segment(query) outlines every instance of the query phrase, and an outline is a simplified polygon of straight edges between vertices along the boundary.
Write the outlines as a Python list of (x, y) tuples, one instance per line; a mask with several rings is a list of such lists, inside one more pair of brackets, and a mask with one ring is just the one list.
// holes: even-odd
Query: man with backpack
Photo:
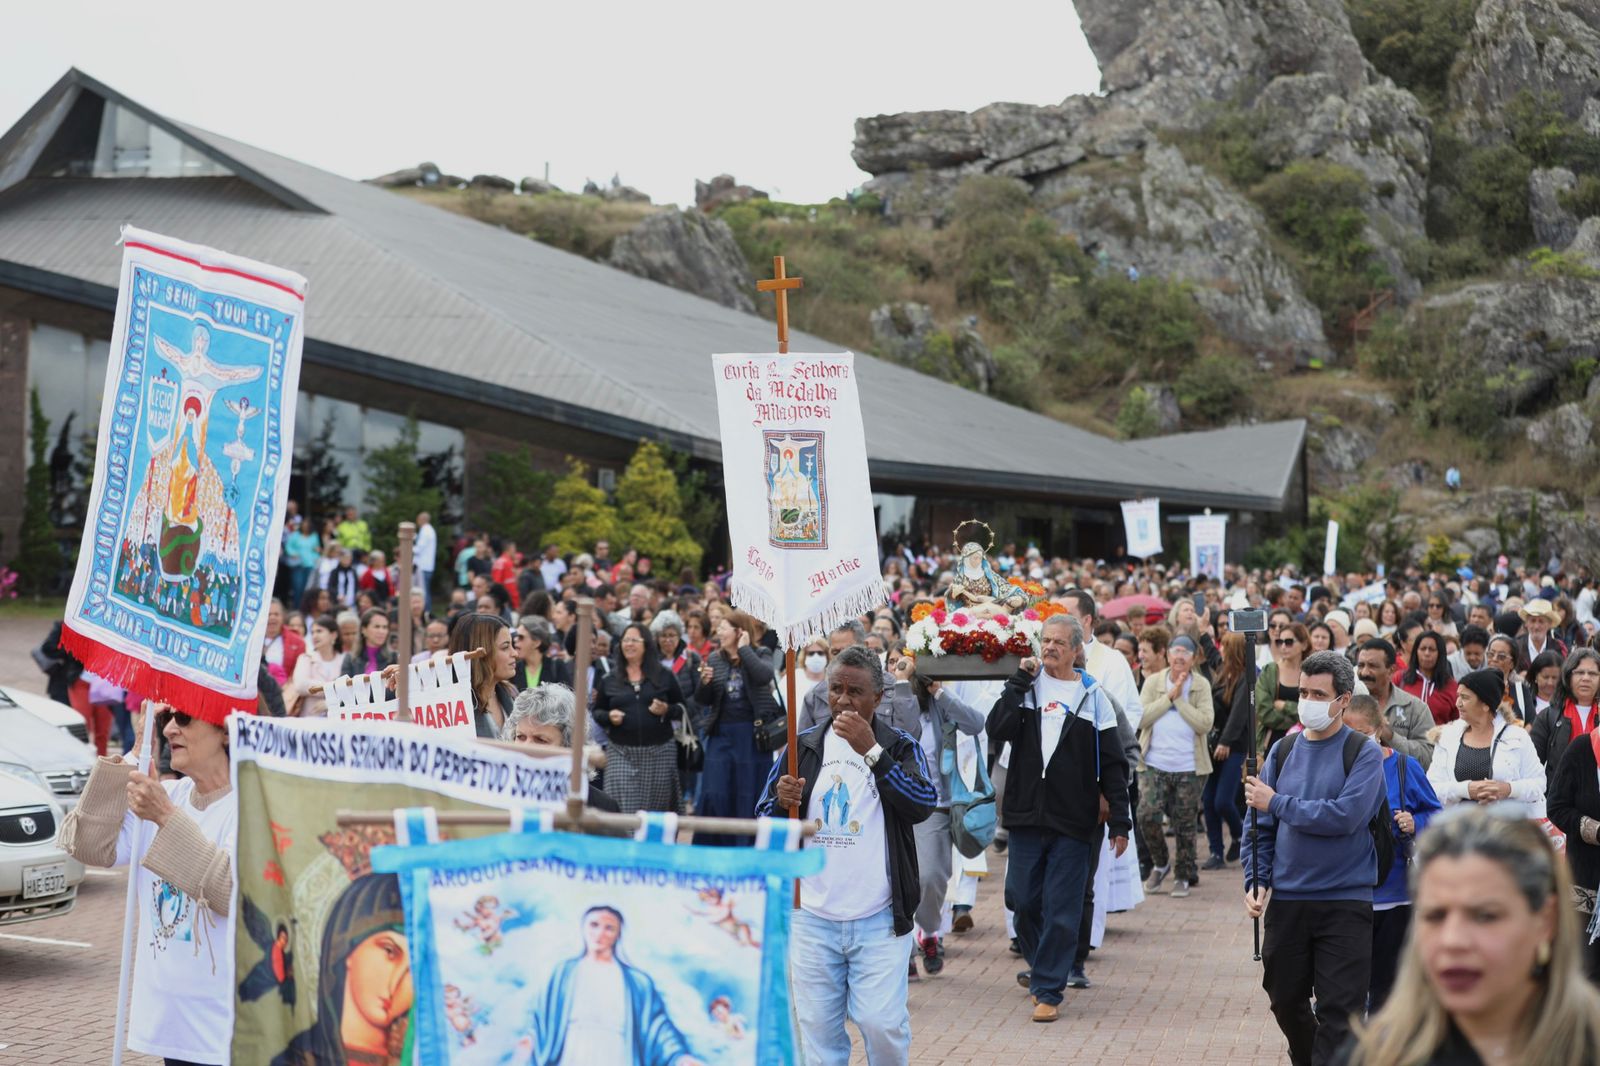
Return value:
[(1355, 672), (1344, 654), (1328, 651), (1311, 654), (1302, 664), (1297, 709), (1303, 732), (1285, 737), (1268, 751), (1259, 776), (1246, 777), (1245, 794), (1254, 824), (1247, 830), (1243, 855), (1247, 914), (1263, 917), (1263, 985), (1295, 1066), (1319, 1066), (1331, 1062), (1350, 1031), (1350, 1019), (1364, 1011), (1370, 981), (1374, 887), (1388, 878), (1394, 855), (1381, 754), (1377, 744), (1347, 727), (1342, 718), (1354, 694)]

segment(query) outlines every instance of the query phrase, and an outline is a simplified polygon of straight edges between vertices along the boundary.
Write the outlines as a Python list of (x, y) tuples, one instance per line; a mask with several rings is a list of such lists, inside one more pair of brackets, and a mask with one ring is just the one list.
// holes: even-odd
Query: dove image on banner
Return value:
[(307, 282), (296, 273), (127, 227), (95, 456), (95, 473), (75, 576), (64, 615), (62, 645), (90, 671), (117, 685), (220, 725), (230, 710), (256, 710), (257, 680), (288, 492)]
[(1218, 515), (1197, 515), (1190, 518), (1190, 575), (1205, 574), (1213, 578), (1221, 578), (1224, 553), (1227, 517)]
[(885, 602), (854, 359), (851, 353), (825, 354), (713, 355), (717, 391), (733, 568), (729, 589), (731, 602), (775, 630), (783, 647), (792, 649)]
[(1159, 510), (1159, 501), (1156, 497), (1121, 502), (1129, 555), (1147, 559), (1161, 554), (1162, 550)]

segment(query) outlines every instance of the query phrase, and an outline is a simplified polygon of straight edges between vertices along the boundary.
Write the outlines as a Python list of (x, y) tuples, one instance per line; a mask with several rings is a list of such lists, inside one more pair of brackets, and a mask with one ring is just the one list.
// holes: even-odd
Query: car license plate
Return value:
[(56, 863), (47, 865), (27, 867), (23, 871), (23, 899), (33, 899), (47, 897), (63, 893), (67, 888), (66, 863)]

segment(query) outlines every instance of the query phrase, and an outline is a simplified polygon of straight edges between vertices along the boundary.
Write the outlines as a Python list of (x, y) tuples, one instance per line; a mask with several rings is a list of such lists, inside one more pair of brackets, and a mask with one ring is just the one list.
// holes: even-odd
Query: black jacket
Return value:
[[(782, 716), (774, 691), (775, 671), (771, 652), (760, 646), (746, 646), (738, 650), (739, 663), (744, 679), (744, 692), (751, 705), (754, 718), (765, 720)], [(706, 661), (712, 667), (713, 677), (709, 683), (697, 684), (693, 697), (695, 701), (708, 709), (701, 726), (708, 735), (716, 735), (721, 717), (731, 663), (720, 648), (711, 652)]]
[(1565, 698), (1559, 691), (1556, 698), (1530, 722), (1530, 736), (1540, 759), (1553, 775), (1573, 739), (1571, 723), (1564, 714)]
[(1243, 749), (1247, 745), (1250, 713), (1249, 703), (1253, 688), (1246, 675), (1238, 680), (1231, 703), (1225, 706), (1225, 696), (1221, 682), (1214, 683), (1212, 688), (1215, 714), (1215, 728), (1218, 735), (1218, 744), (1229, 746), (1230, 752)]
[(531, 687), (547, 684), (562, 684), (570, 687), (572, 683), (572, 663), (567, 660), (556, 660), (546, 655), (541, 660), (539, 673), (536, 678), (528, 679), (526, 662), (519, 661), (511, 680), (513, 686), (519, 693)]
[(1012, 746), (1002, 807), (1005, 828), (1051, 832), (1082, 841), (1093, 841), (1099, 836), (1099, 799), (1104, 796), (1109, 806), (1108, 828), (1112, 837), (1129, 837), (1132, 829), (1128, 798), (1128, 766), (1111, 701), (1090, 676), (1081, 674), (1085, 687), (1078, 706), (1071, 709), (1047, 771), (1043, 766), (1040, 718), (1035, 692), (1035, 677), (1020, 669), (1006, 684), (1003, 693), (987, 720), (987, 731), (993, 751), (1008, 741)]
[(1576, 886), (1591, 890), (1600, 887), (1600, 847), (1586, 843), (1579, 833), (1581, 817), (1600, 819), (1600, 783), (1592, 744), (1582, 737), (1585, 742), (1570, 744), (1556, 763), (1547, 798), (1547, 816), (1566, 836), (1566, 852)]
[[(615, 667), (602, 679), (597, 679), (597, 694), (593, 716), (605, 731), (610, 742), (636, 747), (647, 747), (673, 743), (673, 719), (682, 718), (684, 699), (676, 678), (658, 663), (654, 669), (645, 668), (637, 691), (627, 677), (625, 668)], [(670, 707), (666, 715), (658, 716), (649, 712), (648, 707), (658, 698)], [(622, 710), (624, 717), (620, 724), (612, 726), (609, 712), (613, 710)]]
[[(937, 790), (930, 778), (923, 751), (916, 740), (874, 715), (872, 724), (876, 743), (883, 747), (883, 754), (872, 770), (878, 785), (884, 822), (895, 936), (910, 932), (922, 893), (913, 826), (927, 819), (937, 804)], [(799, 811), (805, 818), (819, 773), (826, 736), (831, 727), (831, 719), (799, 735), (797, 739), (799, 776), (804, 782)], [(777, 806), (775, 791), (778, 778), (787, 772), (787, 751), (786, 747), (773, 765), (755, 812), (759, 816), (785, 817), (785, 812)]]

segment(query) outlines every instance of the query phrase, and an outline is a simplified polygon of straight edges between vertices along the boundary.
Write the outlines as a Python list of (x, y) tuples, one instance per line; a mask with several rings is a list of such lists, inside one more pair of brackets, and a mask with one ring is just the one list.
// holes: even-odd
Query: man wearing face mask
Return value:
[[(876, 714), (892, 726), (915, 737), (920, 734), (920, 710), (910, 682), (915, 664), (907, 659), (892, 672), (884, 668), (885, 679), (891, 682), (884, 692)], [(796, 724), (797, 735), (831, 719), (825, 683), (812, 687), (800, 701), (800, 712)], [(829, 636), (830, 662), (846, 647), (867, 644), (867, 631), (860, 619), (852, 619), (838, 626)]]
[[(1245, 908), (1251, 918), (1265, 914), (1262, 946), (1263, 984), (1295, 1066), (1321, 1066), (1331, 1061), (1349, 1033), (1349, 1019), (1364, 1012), (1372, 958), (1373, 892), (1378, 872), (1377, 852), (1368, 824), (1387, 804), (1379, 746), (1352, 732), (1341, 720), (1354, 692), (1355, 672), (1345, 655), (1327, 650), (1310, 655), (1302, 665), (1297, 710), (1304, 733), (1283, 738), (1265, 755), (1259, 775), (1245, 778), (1245, 797), (1260, 824), (1246, 833), (1242, 857), (1246, 887)], [(1313, 988), (1318, 1001), (1315, 1014), (1309, 1005)], [(1354, 750), (1346, 773), (1346, 744)]]

